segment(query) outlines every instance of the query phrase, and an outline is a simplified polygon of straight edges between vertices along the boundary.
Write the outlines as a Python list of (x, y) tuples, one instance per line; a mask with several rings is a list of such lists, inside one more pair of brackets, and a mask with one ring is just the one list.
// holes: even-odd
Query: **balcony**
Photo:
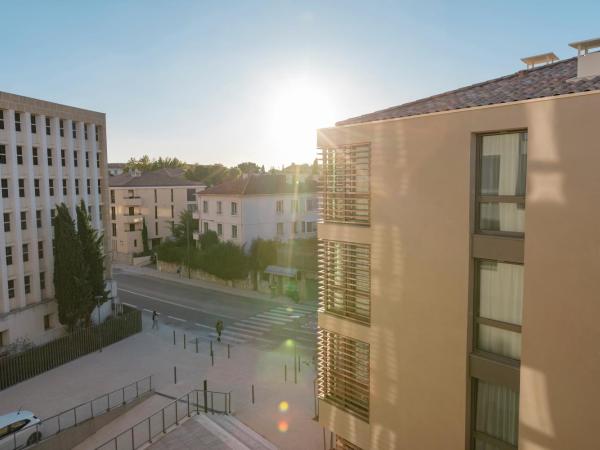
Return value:
[(193, 219), (198, 220), (200, 219), (200, 215), (199, 211), (195, 210), (197, 211), (193, 211), (192, 215)]
[(123, 216), (123, 222), (127, 224), (129, 224), (134, 223), (134, 224), (143, 222), (143, 217), (141, 214), (137, 214), (131, 215), (127, 214)]
[(142, 202), (141, 197), (137, 196), (127, 196), (122, 198), (122, 205), (125, 206), (141, 206)]

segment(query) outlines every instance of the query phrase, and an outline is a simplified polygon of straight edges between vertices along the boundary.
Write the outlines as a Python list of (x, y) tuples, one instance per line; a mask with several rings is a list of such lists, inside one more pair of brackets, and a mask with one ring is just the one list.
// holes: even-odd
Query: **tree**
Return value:
[(245, 162), (238, 164), (236, 167), (244, 174), (259, 174), (264, 173), (264, 166), (258, 166), (256, 163), (252, 162)]
[(160, 157), (157, 159), (151, 159), (147, 154), (137, 159), (132, 157), (127, 163), (125, 169), (128, 170), (136, 169), (142, 171), (142, 172), (153, 171), (165, 168), (184, 168), (187, 164), (177, 158), (165, 157), (166, 158)]
[(212, 246), (219, 244), (219, 240), (218, 236), (216, 232), (212, 230), (209, 230), (199, 236), (200, 248), (204, 251), (208, 250)]
[(89, 264), (84, 258), (81, 242), (75, 230), (75, 224), (70, 215), (68, 207), (63, 203), (56, 207), (56, 216), (54, 220), (54, 271), (53, 280), (55, 288), (55, 297), (58, 303), (59, 321), (71, 331), (83, 322), (88, 323), (90, 314), (95, 305), (94, 296), (89, 280)]
[(90, 308), (83, 318), (89, 324), (90, 313), (98, 302), (102, 303), (108, 299), (108, 292), (105, 287), (104, 272), (104, 248), (103, 244), (104, 236), (97, 231), (92, 225), (90, 216), (82, 199), (80, 205), (76, 208), (77, 222), (77, 234), (81, 249), (84, 262), (87, 266), (87, 281), (93, 297), (94, 303), (87, 306)]
[(175, 241), (179, 245), (193, 245), (193, 232), (197, 230), (198, 226), (198, 222), (194, 219), (191, 211), (186, 209), (182, 211), (179, 216), (179, 222), (172, 225), (172, 235)]
[(249, 253), (249, 266), (253, 273), (253, 283), (255, 291), (258, 287), (257, 279), (258, 273), (265, 270), (267, 266), (276, 264), (277, 258), (277, 248), (278, 244), (272, 240), (265, 240), (261, 238), (253, 239)]
[(222, 242), (209, 248), (204, 254), (203, 262), (204, 270), (222, 279), (227, 280), (242, 279), (247, 277), (248, 273), (248, 258), (241, 247), (230, 242)]
[(144, 255), (146, 255), (149, 253), (148, 232), (147, 226), (145, 220), (145, 218), (143, 218), (143, 223), (141, 237), (142, 237), (143, 251)]

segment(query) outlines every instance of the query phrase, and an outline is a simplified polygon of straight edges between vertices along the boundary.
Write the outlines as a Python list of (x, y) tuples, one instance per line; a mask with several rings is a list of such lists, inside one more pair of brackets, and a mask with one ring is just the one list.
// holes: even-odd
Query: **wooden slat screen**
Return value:
[(323, 176), (322, 183), (322, 200), (321, 211), (324, 222), (333, 222), (366, 225), (370, 225), (370, 147), (366, 145), (358, 145), (321, 149), (322, 172)]
[(318, 330), (318, 350), (319, 354), (318, 367), (318, 383), (319, 397), (325, 401), (356, 416), (365, 421), (369, 422), (369, 393), (370, 386), (369, 363), (369, 344), (343, 336), (339, 334), (323, 329)]
[(322, 308), (327, 313), (339, 316), (368, 325), (370, 321), (370, 245), (328, 240), (319, 240), (319, 296)]
[(343, 438), (338, 435), (336, 435), (336, 445), (335, 450), (362, 450), (360, 447)]

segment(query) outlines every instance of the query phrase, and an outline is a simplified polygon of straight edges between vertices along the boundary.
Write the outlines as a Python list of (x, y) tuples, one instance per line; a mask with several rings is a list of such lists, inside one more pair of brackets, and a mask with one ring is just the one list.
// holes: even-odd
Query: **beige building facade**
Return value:
[(190, 210), (193, 214), (196, 210), (196, 194), (204, 188), (199, 183), (184, 179), (181, 169), (163, 169), (155, 171), (142, 173), (138, 172), (128, 172), (110, 177), (110, 228), (111, 250), (113, 260), (122, 262), (131, 263), (134, 255), (143, 252), (142, 229), (145, 220), (148, 233), (148, 241), (150, 249), (157, 246), (172, 235), (172, 224), (179, 222), (181, 211)]
[(317, 132), (324, 165), (324, 222), (319, 225), (321, 279), (321, 309), (319, 313), (319, 423), (336, 433), (339, 449), (593, 450), (600, 446), (596, 431), (600, 426), (600, 324), (599, 279), (600, 215), (594, 207), (600, 202), (600, 128), (600, 75), (579, 77), (576, 57), (495, 80), (346, 121)]
[[(38, 344), (54, 338), (62, 333), (62, 327), (59, 323), (53, 284), (53, 232), (51, 222), (55, 205), (65, 202), (74, 218), (76, 205), (82, 200), (88, 205), (94, 227), (102, 233), (105, 229), (107, 196), (106, 135), (105, 114), (16, 95), (0, 92), (0, 208), (3, 214), (3, 225), (0, 229), (0, 350), (20, 340), (26, 340)], [(106, 261), (107, 279), (111, 276), (110, 261)]]

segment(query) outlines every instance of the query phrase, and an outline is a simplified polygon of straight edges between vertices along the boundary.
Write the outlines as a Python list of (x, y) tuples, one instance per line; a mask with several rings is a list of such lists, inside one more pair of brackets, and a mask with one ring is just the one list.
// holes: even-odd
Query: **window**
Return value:
[(217, 224), (217, 232), (218, 236), (222, 236), (223, 232), (223, 228), (222, 224), (218, 223), (220, 224)]
[(86, 186), (88, 196), (89, 195), (91, 195), (91, 179), (87, 179), (86, 182)]
[(36, 134), (37, 129), (36, 124), (36, 116), (32, 114), (31, 117), (31, 132), (32, 134)]
[(231, 202), (231, 215), (233, 216), (237, 215), (237, 202)]
[(524, 233), (526, 180), (527, 164), (527, 132), (518, 132), (478, 136), (478, 186), (477, 195), (478, 231), (508, 234), (520, 234)]
[(21, 116), (19, 112), (15, 112), (14, 114), (15, 126), (15, 130), (16, 132), (20, 132), (21, 130)]
[(38, 257), (40, 260), (44, 258), (44, 248), (43, 241), (38, 241)]
[(320, 240), (319, 245), (319, 261), (320, 283), (322, 287), (321, 305), (326, 313), (346, 318), (364, 324), (370, 324), (370, 246), (366, 244), (361, 244), (328, 240)]
[(65, 149), (61, 149), (61, 163), (62, 167), (65, 167), (66, 165)]
[(238, 229), (237, 225), (232, 225), (231, 232), (232, 238), (236, 239), (238, 236)]
[(175, 201), (174, 200), (174, 190), (172, 189), (170, 189), (170, 194), (171, 202)]
[(32, 155), (33, 165), (35, 166), (39, 165), (38, 152), (38, 148), (36, 147), (32, 147)]
[(112, 206), (111, 209), (111, 220), (116, 220), (116, 207)]
[(6, 265), (8, 266), (12, 265), (13, 261), (12, 248), (12, 246), (7, 246), (5, 247), (6, 259)]
[(54, 179), (49, 179), (49, 194), (50, 196), (54, 196)]
[(78, 153), (75, 149), (73, 152), (73, 157), (74, 167), (78, 167)]
[(22, 165), (23, 163), (23, 151), (22, 146), (16, 146), (16, 150), (17, 162), (18, 165)]
[(217, 201), (217, 214), (222, 214), (222, 203), (221, 201)]
[(96, 153), (96, 167), (99, 168), (100, 168), (100, 153)]
[(9, 196), (8, 179), (4, 178), (3, 177), (0, 181), (0, 183), (2, 194), (2, 198), (8, 198)]
[(0, 129), (4, 129), (4, 110), (0, 110)]
[(194, 202), (196, 199), (196, 192), (194, 188), (188, 188), (186, 191), (187, 201), (190, 202)]
[(0, 144), (0, 164), (6, 164), (6, 148), (5, 144)]
[(116, 223), (113, 223), (112, 226), (112, 236), (115, 237), (117, 236), (117, 227)]
[(366, 225), (370, 225), (370, 148), (366, 145), (358, 145), (335, 148), (322, 149), (321, 153), (323, 168), (323, 218), (325, 222), (333, 222)]
[(8, 283), (8, 295), (11, 299), (15, 297), (15, 286), (14, 279), (9, 279), (7, 285)]
[(98, 195), (101, 195), (101, 179), (98, 179), (97, 190)]
[(84, 139), (87, 140), (88, 140), (88, 132), (87, 125), (85, 124), (83, 125), (84, 131)]
[(294, 212), (298, 212), (299, 210), (299, 203), (298, 199), (292, 199), (291, 202), (291, 211)]
[(72, 126), (72, 138), (75, 139), (76, 139), (77, 135), (76, 124), (77, 123), (73, 121), (71, 122)]
[(209, 231), (209, 226), (208, 222), (204, 222), (203, 225), (203, 232), (205, 233)]
[(175, 217), (174, 212), (174, 205), (171, 205), (171, 218), (174, 218)]
[(302, 221), (302, 233), (305, 233), (306, 231), (306, 222), (304, 221)]
[(48, 314), (44, 315), (44, 330), (46, 331), (52, 328), (52, 322), (51, 320), (52, 314)]
[(38, 229), (42, 228), (42, 211), (40, 210), (36, 210), (36, 225)]
[(473, 448), (485, 450), (502, 449), (517, 449), (518, 437), (518, 427), (519, 393), (512, 390), (507, 387), (476, 379), (474, 393), (474, 413)]
[(47, 148), (47, 162), (48, 166), (52, 166), (52, 148)]
[(54, 220), (56, 213), (56, 209), (54, 208), (50, 210), (51, 214), (51, 225), (54, 226)]
[(280, 222), (276, 224), (276, 232), (277, 236), (283, 236), (284, 232), (284, 223), (283, 223)]
[(95, 140), (98, 142), (99, 140), (99, 136), (101, 128), (102, 127), (96, 126)]
[(20, 220), (21, 230), (26, 230), (27, 228), (27, 215), (26, 211), (21, 211), (20, 214)]
[(10, 217), (10, 213), (5, 213), (7, 212), (3, 213), (4, 229), (5, 232), (10, 232), (11, 230)]
[(65, 178), (63, 178), (62, 181), (62, 191), (64, 196), (68, 195), (67, 183), (67, 179)]
[(131, 216), (135, 215), (135, 208), (133, 207), (128, 207), (128, 215)]
[(308, 233), (312, 233), (317, 231), (317, 227), (316, 222), (306, 222), (306, 230)]
[(369, 357), (370, 353), (369, 344), (323, 329), (318, 330), (319, 375), (319, 387), (318, 394), (321, 399), (365, 421), (369, 421), (369, 400), (370, 386)]
[(158, 227), (159, 227), (158, 222), (155, 222), (155, 235), (158, 235), (159, 234)]
[(92, 211), (92, 207), (90, 204), (87, 209), (88, 210), (88, 214), (90, 217), (91, 218)]
[(157, 189), (154, 189), (154, 202), (157, 203)]
[(277, 200), (276, 203), (276, 211), (278, 214), (282, 214), (284, 211), (284, 204), (283, 200)]
[(40, 180), (36, 178), (35, 180), (34, 178), (34, 193), (36, 197), (39, 197), (40, 195)]
[(22, 258), (24, 263), (29, 261), (29, 249), (28, 244), (22, 244)]
[(203, 213), (207, 214), (209, 212), (209, 208), (208, 201), (204, 200), (203, 203)]
[(86, 151), (85, 154), (85, 163), (87, 168), (89, 168), (89, 151)]
[(25, 198), (25, 181), (23, 178), (19, 178), (21, 179), (18, 179), (18, 185), (19, 197), (23, 198), (24, 196)]
[(115, 203), (115, 192), (116, 191), (112, 190), (110, 192), (110, 199), (111, 203)]
[(49, 117), (46, 117), (45, 120), (46, 135), (51, 135), (51, 122)]
[(136, 231), (135, 228), (135, 224), (131, 223), (130, 225), (129, 223), (129, 231), (131, 232)]
[(45, 272), (40, 272), (40, 290), (42, 290), (42, 292), (45, 288)]
[(79, 179), (75, 179), (75, 194), (78, 195), (79, 195)]
[(64, 137), (64, 123), (63, 119), (59, 119), (59, 131), (60, 137)]
[(134, 248), (138, 247), (137, 246), (137, 241), (138, 240), (134, 239)]
[(158, 208), (156, 205), (154, 208), (154, 214), (156, 220), (158, 217)]
[(31, 292), (31, 288), (30, 275), (25, 275), (24, 278), (24, 284), (25, 294), (29, 294)]

